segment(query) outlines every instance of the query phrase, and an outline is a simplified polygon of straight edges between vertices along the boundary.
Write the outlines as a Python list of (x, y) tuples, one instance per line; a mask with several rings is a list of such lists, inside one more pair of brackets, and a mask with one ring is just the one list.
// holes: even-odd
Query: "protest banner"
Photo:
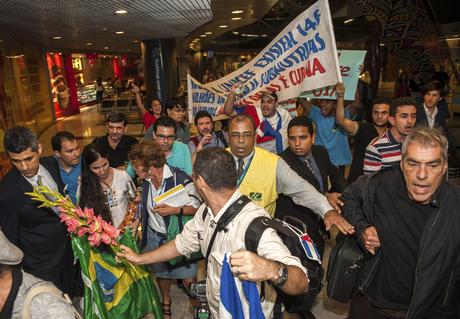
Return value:
[[(239, 69), (213, 82), (203, 84), (188, 78), (189, 105), (194, 107), (199, 104), (202, 108), (204, 104), (211, 105), (210, 101), (219, 101), (218, 95), (225, 99), (232, 86), (237, 83), (241, 83), (240, 93), (237, 97), (237, 101), (242, 104), (255, 104), (260, 98), (260, 91), (267, 89), (277, 92), (280, 101), (298, 97), (301, 92), (308, 91), (334, 84), (341, 80), (335, 40), (328, 1), (320, 0), (311, 6), (285, 27), (279, 35), (251, 61)], [(192, 86), (195, 85), (195, 92)], [(204, 89), (211, 92), (202, 91)]]
[[(357, 50), (338, 50), (340, 68), (343, 82), (345, 87), (345, 100), (351, 101), (355, 100), (355, 93), (360, 74), (362, 70), (362, 65), (367, 51)], [(299, 97), (314, 99), (336, 99), (335, 89), (335, 85), (327, 86), (328, 87), (318, 88), (307, 92), (303, 92)]]

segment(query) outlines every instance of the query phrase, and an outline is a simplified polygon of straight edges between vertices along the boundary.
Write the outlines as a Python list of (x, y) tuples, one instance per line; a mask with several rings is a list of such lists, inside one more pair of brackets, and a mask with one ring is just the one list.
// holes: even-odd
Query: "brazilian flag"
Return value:
[[(115, 261), (115, 253), (108, 251), (103, 251), (91, 246), (87, 240), (86, 236), (82, 237), (72, 236), (72, 246), (74, 253), (80, 262), (83, 281), (85, 286), (84, 291), (84, 319), (115, 319), (122, 318), (137, 319), (141, 318), (151, 312), (157, 319), (163, 318), (160, 301), (155, 287), (149, 272), (140, 266), (130, 267)], [(138, 248), (129, 231), (127, 231), (121, 236), (120, 243), (133, 249), (138, 253)]]

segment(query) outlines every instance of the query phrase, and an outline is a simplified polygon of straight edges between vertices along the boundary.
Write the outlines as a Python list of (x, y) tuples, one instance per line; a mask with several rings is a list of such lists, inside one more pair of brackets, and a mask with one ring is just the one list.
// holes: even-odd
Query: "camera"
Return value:
[(202, 319), (211, 318), (210, 313), (209, 306), (207, 302), (206, 293), (206, 281), (199, 281), (201, 282), (192, 283), (190, 287), (190, 296), (195, 299), (197, 299), (200, 303), (200, 305), (194, 307), (194, 319)]

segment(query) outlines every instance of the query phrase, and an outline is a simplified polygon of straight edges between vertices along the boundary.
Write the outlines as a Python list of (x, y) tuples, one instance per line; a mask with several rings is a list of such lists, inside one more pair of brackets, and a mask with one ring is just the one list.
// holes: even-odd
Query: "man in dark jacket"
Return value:
[(7, 131), (4, 138), (5, 149), (13, 166), (12, 170), (4, 177), (0, 184), (0, 227), (10, 241), (21, 249), (24, 253), (22, 266), (25, 271), (37, 277), (51, 282), (64, 292), (72, 296), (74, 292), (75, 267), (73, 265), (73, 255), (69, 237), (65, 225), (61, 223), (57, 209), (38, 207), (39, 203), (32, 200), (25, 192), (32, 192), (34, 186), (43, 185), (62, 194), (64, 186), (59, 175), (59, 166), (53, 158), (39, 158), (42, 151), (42, 145), (38, 142), (37, 137), (29, 128), (17, 126)]
[[(323, 146), (317, 145), (313, 145), (315, 136), (312, 121), (307, 117), (296, 117), (289, 122), (288, 127), (288, 139), (289, 147), (279, 154), (293, 170), (301, 177), (315, 187), (317, 191), (325, 195), (328, 199), (330, 203), (336, 203), (335, 209), (340, 212), (339, 198), (340, 194), (347, 185), (345, 178), (340, 173), (338, 168), (331, 163), (327, 150)], [(323, 256), (324, 248), (324, 240), (320, 233), (321, 226), (322, 222), (318, 217), (311, 209), (301, 206), (295, 204), (290, 197), (280, 195), (277, 201), (275, 217), (282, 219), (286, 216), (292, 216), (304, 222), (308, 228), (308, 233), (315, 243), (321, 256)], [(331, 183), (331, 187), (328, 186), (328, 178)]]
[(352, 297), (350, 308), (349, 319), (372, 318), (459, 318), (460, 288), (460, 239), (458, 228), (460, 217), (458, 210), (460, 203), (460, 188), (445, 181), (444, 174), (447, 169), (447, 140), (439, 130), (427, 128), (416, 128), (406, 137), (402, 149), (402, 160), (400, 166), (360, 178), (344, 191), (342, 198), (344, 202), (343, 215), (355, 226), (357, 236), (367, 251), (375, 256), (368, 261), (361, 272), (357, 292)]

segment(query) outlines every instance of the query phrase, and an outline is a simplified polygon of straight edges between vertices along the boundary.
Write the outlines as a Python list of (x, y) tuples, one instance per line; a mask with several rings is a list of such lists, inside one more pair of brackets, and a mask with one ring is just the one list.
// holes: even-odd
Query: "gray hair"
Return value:
[(448, 143), (447, 139), (443, 134), (441, 130), (437, 128), (419, 127), (411, 130), (411, 131), (406, 137), (403, 143), (402, 148), (402, 161), (407, 157), (407, 151), (409, 144), (413, 143), (417, 143), (425, 147), (435, 148), (436, 147), (440, 147), (442, 151), (442, 159), (443, 161), (447, 160), (448, 148)]

